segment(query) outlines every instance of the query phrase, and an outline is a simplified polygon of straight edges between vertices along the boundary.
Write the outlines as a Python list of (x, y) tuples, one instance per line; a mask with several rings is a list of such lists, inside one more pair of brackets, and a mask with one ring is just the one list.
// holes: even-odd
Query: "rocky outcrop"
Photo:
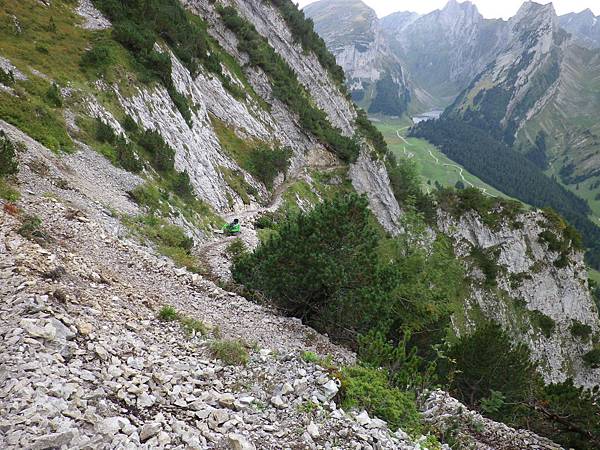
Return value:
[[(457, 254), (465, 261), (474, 280), (472, 295), (465, 309), (466, 331), (476, 324), (477, 312), (500, 323), (518, 340), (527, 344), (546, 382), (557, 383), (572, 377), (577, 385), (591, 387), (600, 383), (600, 369), (589, 369), (582, 360), (582, 356), (593, 348), (593, 336), (597, 336), (600, 331), (597, 308), (588, 290), (587, 271), (581, 252), (570, 252), (566, 267), (558, 267), (559, 254), (549, 250), (547, 245), (539, 235), (548, 228), (546, 220), (540, 213), (534, 212), (519, 216), (514, 222), (504, 222), (496, 229), (492, 229), (481, 221), (480, 217), (474, 213), (468, 213), (457, 219), (445, 213), (441, 214), (438, 222), (440, 229), (452, 238)], [(474, 247), (488, 253), (498, 268), (496, 287), (490, 289), (476, 259), (471, 257)], [(572, 335), (570, 330), (575, 323), (589, 326), (591, 331), (589, 336), (582, 338)], [(540, 326), (539, 318), (548, 318), (546, 328)]]
[[(174, 87), (194, 105), (189, 125), (175, 106), (167, 90), (161, 86), (150, 87), (139, 85), (128, 86), (127, 93), (117, 86), (99, 85), (102, 90), (116, 94), (121, 107), (143, 128), (157, 130), (176, 152), (175, 165), (177, 170), (187, 172), (198, 196), (219, 212), (234, 210), (255, 209), (259, 203), (268, 201), (268, 194), (264, 186), (241, 168), (228, 150), (223, 148), (210, 117), (216, 117), (243, 139), (289, 147), (294, 151), (289, 173), (296, 173), (307, 165), (307, 156), (310, 151), (324, 149), (318, 140), (303, 129), (297, 117), (282, 103), (273, 97), (270, 81), (261, 69), (245, 67), (243, 81), (224, 65), (222, 69), (233, 84), (246, 91), (246, 80), (254, 90), (240, 99), (233, 97), (218, 78), (204, 71), (193, 76), (166, 48), (156, 48), (160, 51), (169, 53), (172, 60)], [(235, 4), (241, 14), (250, 21), (292, 68), (317, 105), (325, 111), (331, 123), (348, 136), (354, 135), (355, 109), (313, 54), (306, 54), (290, 33), (285, 22), (276, 9), (260, 1)], [(202, 16), (210, 25), (209, 30), (219, 43), (241, 66), (245, 64), (247, 56), (238, 52), (236, 37), (223, 26), (212, 2), (199, 0), (184, 2), (190, 10)], [(258, 193), (246, 205), (237, 191), (228, 184), (223, 174), (223, 169), (242, 174), (244, 181)], [(87, 97), (86, 106), (88, 113), (110, 125), (120, 135), (123, 131), (120, 124), (95, 98)], [(389, 198), (391, 194), (388, 182), (371, 178), (372, 185), (364, 185), (364, 191), (373, 193), (388, 186), (381, 195)], [(378, 202), (373, 208), (387, 227), (390, 213), (383, 212)], [(89, 10), (79, 11), (87, 18)]]
[(480, 450), (507, 450), (511, 449), (528, 450), (562, 450), (562, 447), (529, 431), (523, 430), (516, 430), (502, 423), (495, 422), (467, 409), (464, 405), (444, 392), (440, 391), (434, 391), (425, 402), (423, 409), (423, 419), (435, 429), (448, 436), (452, 436), (456, 448), (474, 448)]
[(104, 17), (102, 13), (96, 9), (90, 0), (80, 0), (76, 12), (86, 20), (83, 25), (83, 28), (94, 31), (108, 29), (111, 25), (109, 20)]
[(374, 159), (368, 151), (362, 151), (356, 163), (352, 165), (349, 174), (351, 180), (354, 188), (358, 193), (367, 195), (372, 210), (377, 217), (384, 228), (394, 236), (400, 232), (399, 221), (401, 215), (401, 211), (397, 201), (392, 192), (388, 175), (384, 164), (380, 161)]

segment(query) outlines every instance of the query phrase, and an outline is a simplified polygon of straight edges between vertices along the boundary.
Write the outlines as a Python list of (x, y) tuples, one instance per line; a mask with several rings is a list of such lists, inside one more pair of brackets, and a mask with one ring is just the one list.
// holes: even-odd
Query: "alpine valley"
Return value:
[(600, 448), (600, 290), (590, 267), (600, 266), (600, 202), (599, 47), (597, 20), (589, 11), (558, 18), (551, 7), (527, 2), (510, 21), (484, 19), (472, 4), (452, 2), (431, 14), (396, 13), (382, 19), (360, 1), (321, 0), (301, 11), (289, 0), (0, 0), (0, 449), (260, 449), (547, 450)]

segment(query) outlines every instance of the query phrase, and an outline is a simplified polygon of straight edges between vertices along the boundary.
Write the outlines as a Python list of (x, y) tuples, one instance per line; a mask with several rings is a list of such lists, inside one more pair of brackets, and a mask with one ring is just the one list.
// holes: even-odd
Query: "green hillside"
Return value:
[[(467, 188), (471, 184), (489, 194), (498, 197), (511, 198), (483, 181), (466, 170), (460, 165), (451, 160), (436, 147), (425, 140), (407, 136), (408, 129), (412, 123), (409, 118), (394, 119), (386, 117), (371, 118), (376, 126), (383, 135), (390, 149), (399, 158), (409, 158), (415, 162), (419, 173), (422, 178), (424, 191), (430, 191), (437, 183), (444, 187), (455, 187), (460, 180)], [(464, 179), (461, 176), (461, 168)]]

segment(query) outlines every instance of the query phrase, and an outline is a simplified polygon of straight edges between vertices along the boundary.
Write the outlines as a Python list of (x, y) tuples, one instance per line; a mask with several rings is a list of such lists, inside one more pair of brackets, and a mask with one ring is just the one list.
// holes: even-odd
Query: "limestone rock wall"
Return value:
[[(439, 228), (453, 239), (456, 253), (466, 261), (471, 275), (476, 281), (467, 307), (477, 307), (488, 317), (498, 321), (517, 338), (528, 345), (534, 359), (539, 363), (546, 382), (561, 382), (571, 376), (578, 385), (591, 386), (600, 383), (600, 370), (588, 368), (580, 358), (593, 348), (592, 337), (600, 332), (598, 311), (588, 289), (587, 272), (581, 251), (570, 253), (567, 267), (559, 268), (554, 263), (560, 254), (549, 250), (547, 244), (540, 241), (539, 235), (545, 228), (543, 215), (538, 212), (531, 212), (520, 216), (517, 220), (520, 225), (516, 228), (506, 221), (496, 230), (484, 224), (476, 213), (468, 213), (457, 219), (446, 213), (439, 214)], [(497, 279), (497, 287), (492, 292), (483, 286), (483, 275), (470, 256), (473, 247), (496, 251), (499, 273)], [(534, 323), (532, 313), (536, 311), (552, 319), (555, 325), (548, 337)], [(575, 321), (591, 327), (592, 335), (585, 339), (574, 336), (569, 330)]]

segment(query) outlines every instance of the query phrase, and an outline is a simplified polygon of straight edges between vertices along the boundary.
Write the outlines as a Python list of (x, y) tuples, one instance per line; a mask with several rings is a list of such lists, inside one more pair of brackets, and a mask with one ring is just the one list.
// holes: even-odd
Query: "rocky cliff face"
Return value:
[(305, 13), (315, 21), (316, 29), (321, 35), (346, 72), (352, 88), (365, 93), (371, 99), (364, 80), (369, 81), (369, 85), (381, 78), (382, 72), (393, 71), (395, 80), (400, 80), (399, 89), (409, 89), (411, 110), (421, 112), (429, 109), (442, 108), (451, 103), (454, 99), (497, 53), (505, 41), (508, 27), (505, 21), (484, 19), (472, 3), (452, 0), (442, 9), (423, 16), (408, 12), (399, 12), (378, 20), (374, 12), (359, 1), (351, 3), (329, 0), (325, 0), (306, 6)]
[[(248, 206), (255, 208), (258, 203), (266, 201), (268, 194), (263, 186), (239, 166), (223, 148), (212, 124), (211, 117), (217, 117), (243, 139), (251, 139), (263, 142), (275, 142), (294, 150), (290, 172), (294, 173), (306, 166), (306, 155), (310, 150), (324, 147), (317, 139), (302, 128), (297, 117), (282, 103), (273, 97), (270, 81), (261, 69), (247, 68), (244, 75), (257, 96), (246, 95), (241, 99), (233, 97), (225, 88), (219, 79), (204, 72), (194, 76), (170, 53), (173, 65), (173, 78), (176, 89), (195, 105), (191, 127), (176, 109), (166, 90), (162, 87), (148, 88), (140, 85), (133, 88), (133, 93), (123, 94), (116, 86), (105, 86), (106, 90), (116, 92), (121, 105), (144, 129), (156, 129), (176, 151), (176, 169), (187, 171), (199, 196), (219, 211), (240, 210)], [(325, 112), (330, 122), (345, 135), (352, 136), (356, 131), (354, 126), (355, 110), (313, 54), (306, 54), (300, 45), (295, 42), (284, 20), (275, 8), (257, 0), (252, 2), (232, 2), (240, 14), (254, 25), (259, 33), (265, 37), (276, 52), (287, 62), (319, 108)], [(247, 56), (237, 51), (237, 38), (224, 27), (212, 1), (185, 1), (188, 8), (202, 17), (210, 24), (209, 31), (224, 49), (242, 66), (247, 60)], [(223, 174), (223, 168), (241, 172), (246, 183), (254, 187), (257, 192), (250, 205), (246, 206), (235, 189), (229, 185)], [(388, 183), (378, 181), (374, 184), (359, 184), (376, 205), (382, 201), (389, 204), (391, 192)], [(227, 69), (227, 75), (235, 85), (245, 88), (244, 81)], [(395, 229), (395, 218), (391, 221), (387, 218), (382, 221), (386, 228)], [(361, 170), (352, 170), (361, 179), (373, 179), (365, 172), (363, 178)], [(377, 169), (371, 167), (370, 173), (377, 173)], [(395, 211), (399, 210), (396, 202)]]
[(508, 23), (507, 42), (484, 70), (479, 73), (450, 109), (449, 113), (491, 133), (496, 138), (525, 151), (535, 147), (536, 138), (542, 133), (546, 138), (546, 155), (566, 184), (575, 184), (592, 179), (599, 174), (598, 138), (600, 131), (596, 123), (587, 123), (585, 117), (595, 116), (600, 106), (600, 97), (596, 89), (590, 87), (600, 68), (598, 50), (586, 49), (580, 46), (581, 39), (569, 37), (551, 6), (527, 2)]
[(589, 8), (579, 13), (571, 13), (559, 17), (561, 27), (573, 35), (577, 42), (579, 44), (588, 48), (600, 48), (600, 21)]
[[(467, 303), (464, 317), (456, 318), (455, 323), (458, 329), (469, 330), (483, 317), (499, 322), (518, 340), (527, 344), (547, 383), (558, 383), (572, 377), (578, 385), (590, 387), (600, 384), (600, 370), (587, 367), (581, 358), (593, 348), (594, 337), (600, 333), (597, 308), (589, 292), (586, 267), (581, 252), (570, 252), (562, 263), (557, 262), (563, 256), (550, 250), (541, 236), (544, 231), (552, 228), (541, 213), (533, 212), (522, 215), (510, 222), (505, 222), (493, 229), (483, 223), (478, 214), (470, 213), (457, 219), (446, 213), (440, 214), (438, 223), (441, 229), (453, 239), (456, 251), (466, 262), (474, 282), (471, 297)], [(497, 268), (496, 278), (491, 280), (483, 273), (474, 254), (474, 249), (480, 249), (493, 260)], [(589, 327), (590, 333), (583, 337), (578, 337), (570, 331), (578, 324)]]
[[(320, 0), (307, 6), (303, 12), (315, 22), (315, 29), (323, 38), (328, 48), (336, 57), (337, 62), (344, 70), (353, 98), (368, 110), (373, 100), (383, 88), (378, 82), (385, 78), (390, 78), (392, 87), (384, 95), (397, 95), (399, 103), (405, 106), (409, 99), (408, 80), (400, 62), (391, 51), (383, 35), (380, 22), (374, 11), (361, 1)], [(388, 113), (392, 115), (400, 115), (405, 111), (399, 109)]]

